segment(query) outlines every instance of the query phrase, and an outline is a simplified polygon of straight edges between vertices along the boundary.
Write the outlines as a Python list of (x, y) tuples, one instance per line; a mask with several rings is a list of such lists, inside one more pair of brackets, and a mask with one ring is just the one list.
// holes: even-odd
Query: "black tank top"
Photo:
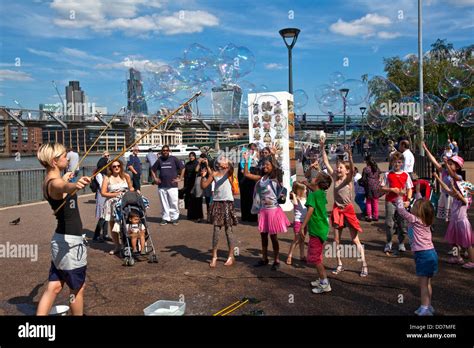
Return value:
[(58, 223), (55, 232), (59, 234), (69, 235), (82, 236), (82, 224), (78, 208), (77, 200), (77, 196), (76, 194), (72, 196), (68, 194), (65, 199), (57, 200), (51, 198), (48, 193), (49, 183), (55, 179), (50, 179), (46, 184), (46, 192), (45, 197), (48, 202), (53, 210), (54, 211), (62, 204), (64, 200), (66, 201), (65, 205), (57, 212), (56, 217)]

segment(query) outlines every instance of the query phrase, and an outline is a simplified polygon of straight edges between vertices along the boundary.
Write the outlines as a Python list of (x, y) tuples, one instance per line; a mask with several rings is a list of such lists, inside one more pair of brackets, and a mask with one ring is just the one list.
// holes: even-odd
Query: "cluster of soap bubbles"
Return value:
[[(455, 51), (450, 59), (446, 59), (447, 65), (442, 72), (442, 75), (437, 83), (437, 95), (428, 93), (423, 95), (423, 112), (425, 123), (444, 124), (456, 124), (462, 127), (470, 127), (474, 126), (473, 103), (472, 96), (466, 93), (465, 89), (472, 86), (474, 82), (474, 60), (469, 61), (456, 56)], [(415, 55), (410, 55), (403, 61), (402, 68), (402, 72), (408, 77), (413, 77), (418, 75), (419, 68), (418, 63), (418, 57)], [(414, 92), (402, 98), (402, 102), (409, 103), (418, 103), (420, 99), (419, 93)], [(421, 116), (421, 110), (419, 110), (416, 120)], [(427, 60), (431, 59), (429, 55), (425, 55)], [(428, 72), (428, 77), (434, 76)]]
[(202, 91), (205, 96), (214, 87), (225, 85), (240, 85), (244, 94), (242, 99), (247, 107), (247, 94), (264, 90), (266, 86), (256, 86), (242, 79), (252, 72), (255, 66), (255, 56), (248, 48), (230, 43), (224, 47), (218, 49), (217, 53), (206, 47), (197, 43), (193, 43), (183, 51), (182, 56), (173, 59), (165, 64), (161, 65), (151, 62), (144, 64), (140, 71), (143, 84), (143, 93), (130, 97), (126, 81), (122, 87), (123, 94), (127, 94), (128, 101), (132, 103), (147, 102), (150, 114), (163, 109), (173, 110), (192, 96), (195, 92)]
[(329, 77), (329, 81), (324, 84), (316, 86), (314, 96), (320, 111), (325, 114), (332, 114), (337, 115), (343, 113), (344, 109), (344, 100), (341, 91), (343, 89), (348, 89), (349, 91), (346, 98), (346, 114), (350, 115), (352, 112), (352, 107), (364, 103), (368, 93), (367, 83), (361, 80), (353, 79), (348, 79), (340, 72), (333, 72)]

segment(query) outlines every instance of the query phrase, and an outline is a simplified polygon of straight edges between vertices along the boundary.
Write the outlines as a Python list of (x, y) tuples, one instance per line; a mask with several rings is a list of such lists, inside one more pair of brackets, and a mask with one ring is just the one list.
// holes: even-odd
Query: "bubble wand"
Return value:
[[(147, 131), (141, 136), (132, 143), (129, 147), (125, 148), (112, 160), (105, 165), (100, 169), (96, 171), (96, 173), (89, 177), (92, 179), (101, 172), (107, 168), (115, 161), (132, 148), (146, 136), (156, 129), (162, 124), (167, 121), (178, 112), (187, 104), (191, 102), (202, 94), (201, 90), (200, 92), (195, 93), (193, 97), (183, 103), (176, 109), (171, 113)], [(56, 215), (59, 210), (66, 204), (66, 200), (63, 200), (62, 204), (55, 210), (53, 214)], [(75, 189), (71, 194), (71, 196), (77, 193), (78, 189)]]

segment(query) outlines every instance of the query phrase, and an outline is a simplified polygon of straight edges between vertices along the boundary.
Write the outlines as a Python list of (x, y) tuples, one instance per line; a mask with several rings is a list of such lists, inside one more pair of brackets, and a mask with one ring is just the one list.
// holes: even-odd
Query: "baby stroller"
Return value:
[[(136, 261), (132, 253), (131, 241), (126, 226), (131, 212), (135, 212), (140, 218), (140, 223), (144, 225), (145, 229), (145, 245), (144, 250), (148, 258), (148, 263), (157, 263), (156, 251), (150, 234), (146, 219), (146, 209), (149, 205), (148, 200), (144, 197), (134, 191), (128, 191), (123, 194), (117, 203), (115, 211), (116, 215), (116, 221), (120, 221), (120, 235), (122, 240), (123, 248), (122, 254), (124, 258), (122, 263), (126, 266), (133, 266)], [(138, 243), (138, 247), (140, 248), (140, 243)]]

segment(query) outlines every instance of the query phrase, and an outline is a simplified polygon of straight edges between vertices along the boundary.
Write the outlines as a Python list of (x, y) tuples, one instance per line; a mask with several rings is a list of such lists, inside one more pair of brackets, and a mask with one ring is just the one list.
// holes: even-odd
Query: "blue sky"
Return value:
[[(327, 82), (331, 73), (339, 71), (347, 78), (360, 78), (361, 74), (383, 75), (383, 57), (402, 56), (417, 52), (417, 0), (394, 0), (390, 1), (368, 0), (335, 1), (317, 0), (272, 1), (242, 0), (237, 1), (219, 0), (200, 1), (186, 0), (29, 0), (10, 1), (0, 0), (0, 105), (15, 106), (13, 100), (17, 100), (26, 108), (37, 109), (39, 103), (57, 103), (58, 99), (50, 80), (55, 80), (61, 93), (69, 80), (79, 80), (90, 101), (113, 112), (127, 103), (122, 91), (126, 75), (126, 62), (130, 61), (139, 69), (145, 64), (161, 65), (181, 55), (190, 44), (198, 43), (216, 52), (229, 43), (246, 47), (254, 54), (256, 61), (255, 69), (242, 79), (258, 86), (265, 84), (271, 92), (288, 89), (287, 50), (277, 31), (285, 27), (296, 27), (302, 30), (293, 52), (294, 90), (303, 89), (309, 97), (309, 102), (301, 111), (310, 114), (321, 114), (313, 95), (316, 86)], [(424, 51), (438, 38), (446, 39), (458, 48), (472, 44), (474, 35), (474, 0), (424, 0)], [(201, 112), (210, 113), (209, 101), (203, 101)], [(348, 66), (343, 65), (345, 57), (349, 62)]]

